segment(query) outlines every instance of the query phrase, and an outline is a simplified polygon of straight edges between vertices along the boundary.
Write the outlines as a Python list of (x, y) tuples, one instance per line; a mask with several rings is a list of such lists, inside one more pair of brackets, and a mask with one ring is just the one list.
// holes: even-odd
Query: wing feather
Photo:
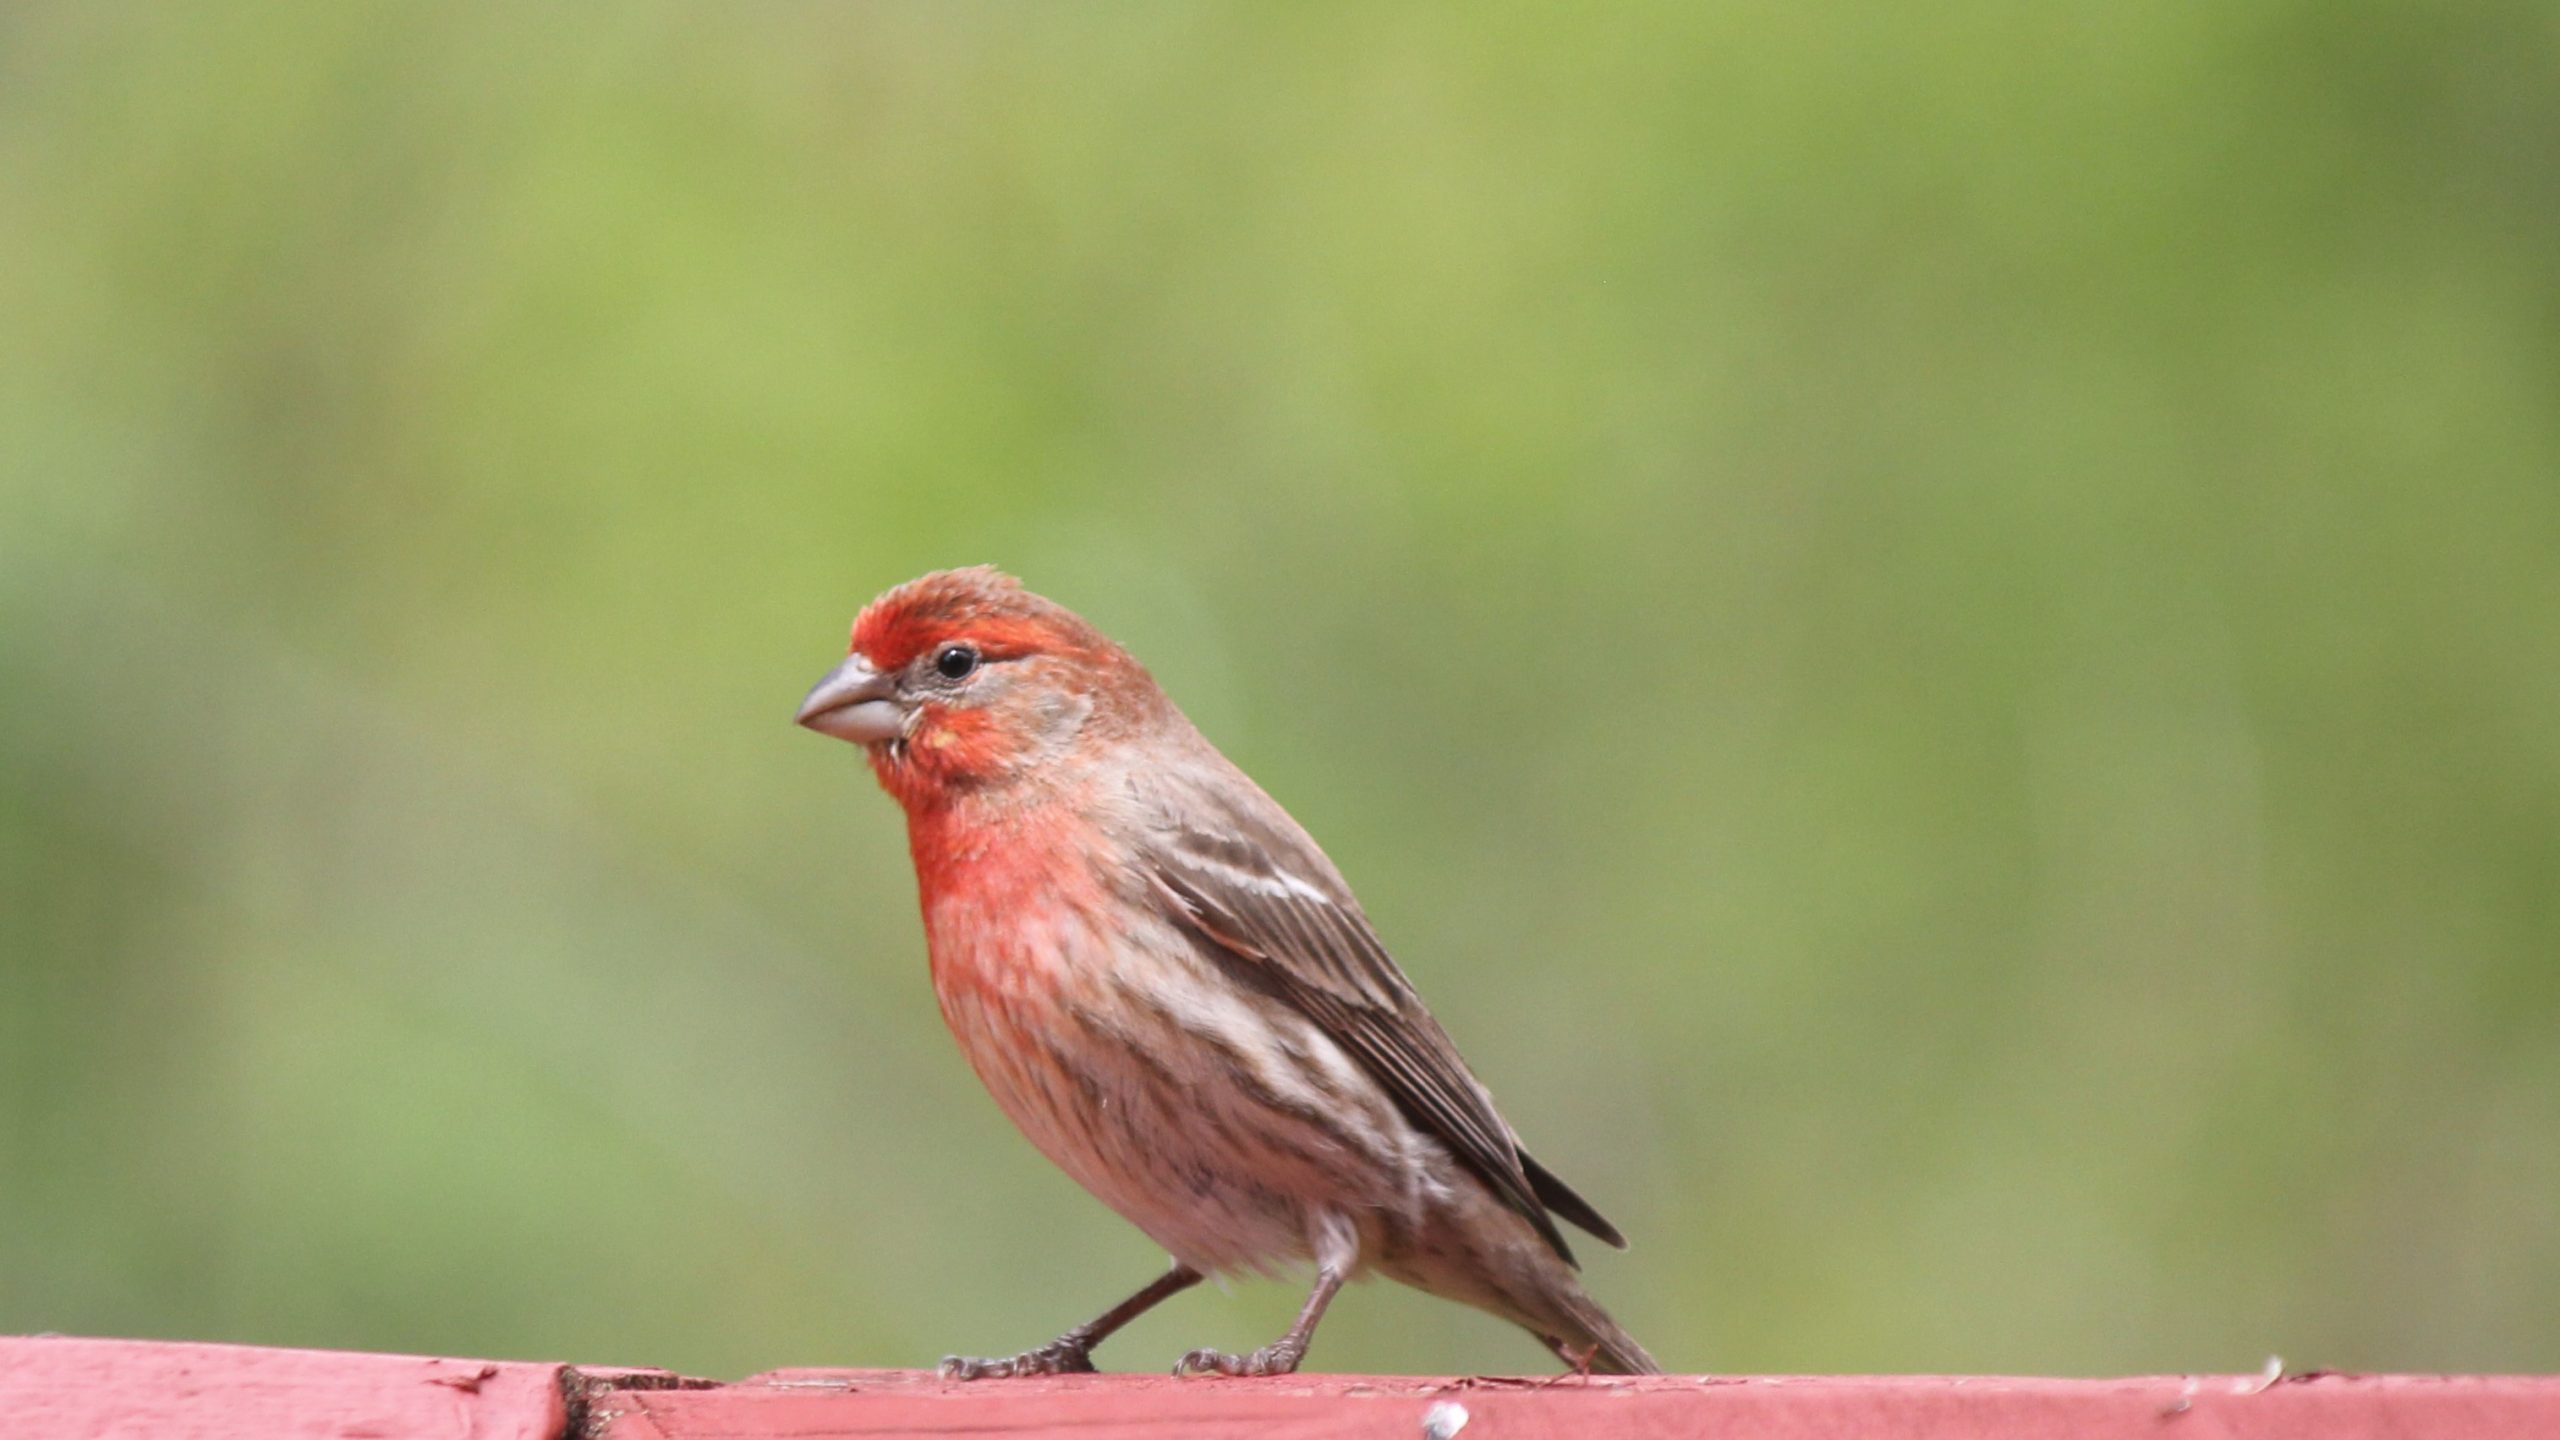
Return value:
[(1302, 1011), (1386, 1088), (1411, 1120), (1442, 1141), (1570, 1264), (1575, 1258), (1548, 1213), (1550, 1209), (1615, 1246), (1626, 1243), (1612, 1225), (1522, 1150), (1483, 1087), (1387, 952), (1339, 874), (1286, 812), (1222, 760), (1208, 778), (1156, 770), (1135, 783), (1148, 818), (1143, 847), (1150, 880), (1175, 916), (1229, 968)]

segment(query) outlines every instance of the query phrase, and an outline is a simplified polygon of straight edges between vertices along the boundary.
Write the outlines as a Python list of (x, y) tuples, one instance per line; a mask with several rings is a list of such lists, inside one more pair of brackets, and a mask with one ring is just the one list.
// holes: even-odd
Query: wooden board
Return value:
[(0, 1339), (0, 1435), (10, 1440), (406, 1440), (550, 1440), (563, 1434), (568, 1414), (562, 1366), (221, 1345), (34, 1337)]
[(1169, 1440), (1173, 1437), (1338, 1437), (1391, 1440), (1809, 1440), (1872, 1436), (1911, 1440), (2323, 1440), (2370, 1436), (2409, 1440), (2560, 1440), (2560, 1378), (2312, 1376), (2268, 1382), (2260, 1376), (2073, 1380), (1978, 1377), (1848, 1377), (1576, 1379), (1420, 1379), (1323, 1375), (1257, 1381), (1113, 1375), (951, 1385), (914, 1371), (784, 1371), (713, 1389), (610, 1396), (594, 1409), (602, 1440), (662, 1440), (1056, 1434), (1082, 1440)]
[(1663, 1377), (1627, 1380), (1309, 1376), (1253, 1381), (1123, 1374), (953, 1385), (914, 1370), (779, 1371), (723, 1386), (647, 1370), (192, 1344), (33, 1337), (0, 1339), (0, 1436), (8, 1440), (677, 1440), (819, 1440), (836, 1437), (1063, 1435), (1079, 1440), (1190, 1437), (1393, 1437), (1397, 1440), (1633, 1440), (1846, 1440), (1866, 1436), (1919, 1440), (2545, 1440), (2560, 1436), (2560, 1377), (2429, 1376), (2165, 1377), (2097, 1381), (1982, 1377)]

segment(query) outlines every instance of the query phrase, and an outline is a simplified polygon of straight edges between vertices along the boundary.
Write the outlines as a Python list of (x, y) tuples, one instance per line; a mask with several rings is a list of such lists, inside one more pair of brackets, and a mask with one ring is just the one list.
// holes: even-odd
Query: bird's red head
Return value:
[(911, 810), (947, 802), (956, 795), (1034, 779), (1073, 749), (1135, 732), (1167, 705), (1151, 678), (1127, 653), (1074, 613), (1023, 588), (1017, 580), (988, 566), (931, 573), (887, 591), (864, 608), (854, 623), (849, 657), (809, 693), (798, 718), (803, 725), (865, 746), (883, 786)]

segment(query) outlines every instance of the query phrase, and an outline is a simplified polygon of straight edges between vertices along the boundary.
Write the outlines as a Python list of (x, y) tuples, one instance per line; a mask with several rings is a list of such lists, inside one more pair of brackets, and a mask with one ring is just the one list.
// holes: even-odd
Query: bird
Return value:
[(1242, 1355), (1201, 1347), (1180, 1357), (1176, 1375), (1274, 1375), (1295, 1372), (1327, 1307), (1346, 1282), (1375, 1273), (1514, 1322), (1582, 1373), (1658, 1374), (1655, 1359), (1586, 1292), (1558, 1218), (1616, 1248), (1627, 1241), (1589, 1202), (1529, 1154), (1388, 951), (1335, 865), (1296, 821), (1194, 727), (1135, 657), (1083, 618), (990, 566), (937, 571), (884, 591), (857, 614), (847, 655), (805, 695), (796, 723), (863, 748), (878, 783), (904, 810), (936, 1001), (965, 1058), (1005, 1115), (1048, 1159), (1170, 1255), (1171, 1268), (1118, 1304), (1046, 1344), (1007, 1358), (946, 1357), (939, 1373), (955, 1381), (1092, 1371), (1095, 1346), (1144, 1312), (1212, 1275), (1314, 1273), (1304, 1305), (1279, 1339)]

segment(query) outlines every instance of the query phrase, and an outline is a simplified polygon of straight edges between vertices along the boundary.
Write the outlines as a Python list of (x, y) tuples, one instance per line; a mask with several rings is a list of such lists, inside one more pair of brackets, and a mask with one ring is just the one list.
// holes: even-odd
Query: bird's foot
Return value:
[(943, 1359), (937, 1371), (942, 1379), (959, 1381), (1094, 1372), (1089, 1345), (1069, 1336), (1012, 1357), (988, 1359), (952, 1355)]
[(1229, 1376), (1267, 1376), (1292, 1374), (1297, 1370), (1305, 1350), (1304, 1342), (1285, 1338), (1245, 1355), (1234, 1355), (1208, 1348), (1195, 1349), (1184, 1356), (1176, 1365), (1174, 1373), (1179, 1376), (1214, 1374)]

